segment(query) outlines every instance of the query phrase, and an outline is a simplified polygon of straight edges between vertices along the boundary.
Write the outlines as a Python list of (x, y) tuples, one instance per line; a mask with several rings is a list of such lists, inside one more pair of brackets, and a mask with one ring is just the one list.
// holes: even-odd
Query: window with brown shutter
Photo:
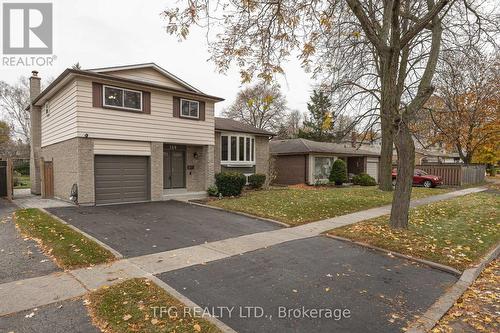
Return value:
[(188, 119), (195, 120), (205, 120), (205, 102), (201, 101), (193, 100), (181, 97), (173, 96), (173, 116), (175, 117)]

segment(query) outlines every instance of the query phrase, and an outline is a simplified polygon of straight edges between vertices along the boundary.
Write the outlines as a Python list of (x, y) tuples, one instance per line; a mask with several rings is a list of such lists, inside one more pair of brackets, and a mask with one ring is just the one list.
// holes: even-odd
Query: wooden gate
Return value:
[(51, 161), (46, 161), (44, 162), (43, 175), (43, 197), (46, 198), (52, 198), (54, 195), (54, 188), (53, 167), (53, 162)]

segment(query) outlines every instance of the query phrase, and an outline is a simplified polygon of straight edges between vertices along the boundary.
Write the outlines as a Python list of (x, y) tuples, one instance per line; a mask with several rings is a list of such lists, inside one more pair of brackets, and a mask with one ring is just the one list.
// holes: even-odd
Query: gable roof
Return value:
[(86, 70), (98, 73), (104, 73), (117, 71), (124, 70), (137, 69), (150, 68), (155, 70), (169, 79), (177, 83), (182, 86), (188, 90), (195, 92), (202, 93), (200, 90), (194, 87), (173, 74), (161, 67), (154, 63), (143, 63), (139, 64), (125, 65), (108, 67), (100, 68), (88, 69)]
[(341, 144), (326, 142), (318, 142), (300, 138), (296, 139), (276, 140), (270, 142), (270, 153), (277, 155), (307, 154), (312, 153), (337, 154), (354, 155), (380, 156), (380, 152), (379, 149), (370, 150), (366, 149), (358, 149)]
[(275, 134), (271, 132), (261, 129), (255, 127), (241, 122), (226, 118), (215, 117), (215, 131), (225, 131), (245, 133), (249, 133), (259, 135), (270, 136), (274, 136)]

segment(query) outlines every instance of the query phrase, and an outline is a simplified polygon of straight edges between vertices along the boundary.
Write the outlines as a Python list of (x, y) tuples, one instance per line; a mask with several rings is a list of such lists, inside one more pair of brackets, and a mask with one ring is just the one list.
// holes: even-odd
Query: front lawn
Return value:
[(175, 333), (200, 332), (214, 333), (220, 331), (215, 325), (189, 311), (184, 311), (185, 307), (180, 301), (173, 297), (164, 290), (149, 280), (136, 278), (108, 287), (104, 287), (90, 294), (87, 302), (90, 314), (95, 324), (105, 332), (124, 333), (135, 332), (150, 333), (177, 332)]
[[(381, 191), (374, 186), (366, 187), (354, 186), (341, 188), (314, 188), (310, 189), (292, 188), (257, 191), (248, 192), (237, 198), (226, 198), (209, 202), (210, 205), (230, 210), (243, 212), (280, 221), (294, 226), (350, 213), (388, 204), (392, 202), (393, 193)], [(449, 189), (437, 188), (413, 188), (412, 199), (420, 198), (431, 195), (441, 194), (449, 191)]]
[(31, 208), (16, 211), (14, 215), (14, 220), (23, 235), (36, 240), (41, 246), (45, 253), (54, 258), (57, 264), (64, 269), (72, 269), (94, 265), (109, 262), (115, 259), (112, 253), (95, 242), (87, 238), (83, 235), (38, 209)]
[(14, 188), (19, 189), (23, 189), (30, 188), (30, 176), (28, 175), (22, 175), (20, 176), (15, 176), (14, 183)]
[(498, 213), (500, 206), (500, 195), (488, 193), (476, 193), (419, 207), (411, 210), (409, 230), (392, 230), (388, 224), (388, 215), (329, 231), (328, 233), (334, 235), (366, 243), (389, 250), (436, 262), (463, 270), (483, 256), (492, 247), (500, 241), (500, 217)]

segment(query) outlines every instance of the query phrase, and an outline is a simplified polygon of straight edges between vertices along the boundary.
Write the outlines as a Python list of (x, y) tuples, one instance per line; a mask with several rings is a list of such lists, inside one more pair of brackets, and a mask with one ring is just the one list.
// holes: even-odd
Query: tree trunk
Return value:
[[(393, 130), (392, 125), (388, 119), (384, 117), (381, 117), (381, 124), (382, 140), (380, 161), (379, 168), (379, 189), (383, 191), (393, 191), (392, 180), (392, 168), (393, 146)], [(383, 111), (381, 109), (381, 114)]]
[(409, 208), (412, 188), (415, 157), (415, 148), (411, 133), (407, 125), (402, 121), (401, 121), (395, 135), (395, 143), (398, 155), (396, 184), (391, 211), (390, 224), (392, 228), (408, 228), (408, 224)]

